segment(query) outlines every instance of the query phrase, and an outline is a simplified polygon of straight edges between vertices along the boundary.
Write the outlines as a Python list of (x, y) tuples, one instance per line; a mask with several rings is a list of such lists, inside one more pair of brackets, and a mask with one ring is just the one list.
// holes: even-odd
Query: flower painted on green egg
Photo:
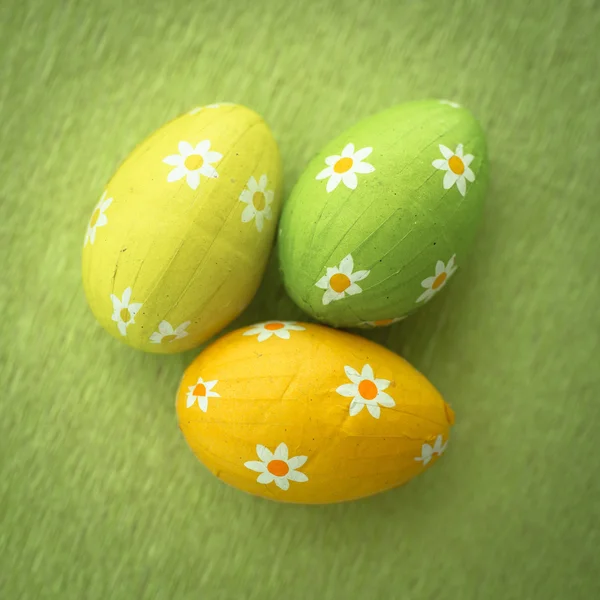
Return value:
[(362, 270), (353, 272), (354, 266), (353, 257), (349, 254), (340, 261), (340, 266), (328, 267), (324, 276), (315, 283), (315, 287), (326, 290), (322, 298), (323, 305), (327, 305), (334, 301), (343, 299), (346, 295), (355, 295), (363, 292), (362, 288), (356, 283), (365, 279), (370, 274), (370, 270)]
[(463, 144), (458, 144), (455, 152), (440, 143), (439, 148), (444, 158), (434, 160), (431, 165), (439, 170), (445, 171), (443, 182), (443, 189), (451, 189), (455, 184), (460, 194), (465, 197), (467, 189), (467, 182), (475, 182), (475, 175), (469, 166), (475, 157), (471, 154), (464, 155)]
[(199, 187), (201, 175), (213, 179), (218, 178), (218, 172), (211, 164), (221, 160), (223, 155), (218, 152), (210, 151), (211, 144), (210, 140), (203, 140), (194, 147), (188, 141), (180, 141), (178, 146), (179, 154), (170, 155), (162, 159), (164, 163), (173, 167), (167, 177), (167, 182), (175, 182), (185, 177), (188, 185), (191, 189), (195, 190)]
[(434, 275), (423, 280), (420, 285), (427, 290), (415, 301), (418, 302), (425, 302), (429, 300), (441, 289), (445, 286), (449, 278), (456, 272), (457, 268), (455, 265), (455, 254), (450, 259), (447, 264), (440, 260), (437, 261)]
[(373, 148), (366, 147), (356, 151), (353, 143), (349, 143), (344, 148), (341, 155), (333, 155), (326, 158), (325, 162), (328, 166), (315, 177), (318, 180), (328, 179), (326, 190), (329, 193), (335, 190), (341, 182), (349, 189), (356, 189), (358, 182), (357, 174), (366, 174), (374, 172), (375, 168), (370, 163), (364, 162), (364, 159), (371, 154)]

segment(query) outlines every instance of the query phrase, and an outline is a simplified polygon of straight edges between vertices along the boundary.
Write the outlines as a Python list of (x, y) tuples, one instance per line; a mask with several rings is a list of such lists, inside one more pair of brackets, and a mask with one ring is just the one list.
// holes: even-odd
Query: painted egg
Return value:
[(140, 144), (124, 162), (109, 182), (89, 221), (83, 249), (83, 282), (89, 304), (98, 321), (113, 335), (134, 347), (151, 352), (172, 353), (193, 348), (214, 335), (235, 318), (251, 300), (261, 280), (272, 244), (280, 207), (281, 167), (277, 145), (268, 127), (259, 115), (240, 105), (222, 104), (197, 108), (166, 124)]
[(430, 382), (402, 358), (383, 347), (356, 335), (315, 324), (269, 321), (229, 333), (207, 347), (187, 369), (181, 382), (176, 403), (179, 426), (194, 454), (220, 479), (244, 491), (275, 500), (299, 503), (332, 503), (365, 497), (404, 483), (433, 465), (445, 451), (454, 414)]
[(279, 234), (279, 256), (286, 288), (295, 302), (313, 317), (335, 326), (371, 326), (388, 325), (404, 317), (433, 298), (445, 285), (462, 263), (472, 242), (481, 213), (488, 177), (488, 164), (484, 135), (478, 123), (467, 110), (454, 103), (430, 100), (399, 105), (361, 121), (331, 142), (314, 158), (298, 181), (284, 207)]

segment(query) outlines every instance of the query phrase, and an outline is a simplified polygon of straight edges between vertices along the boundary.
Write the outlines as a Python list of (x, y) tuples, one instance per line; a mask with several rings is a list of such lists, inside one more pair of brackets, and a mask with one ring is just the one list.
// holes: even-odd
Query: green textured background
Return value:
[[(421, 1), (205, 1), (65, 2), (4, 0), (0, 8), (0, 268), (0, 599), (61, 599), (343, 600), (513, 600), (586, 599), (598, 597), (600, 368), (599, 170), (599, 3), (585, 0)], [(135, 144), (163, 122), (198, 103), (230, 100), (244, 103), (266, 115), (282, 148), (287, 192), (307, 162), (324, 143), (357, 120), (397, 102), (433, 96), (454, 99), (473, 109), (488, 133), (492, 180), (482, 228), (472, 258), (440, 298), (398, 327), (373, 335), (401, 352), (439, 387), (458, 414), (449, 454), (433, 469), (403, 488), (356, 503), (322, 507), (278, 506), (231, 490), (204, 471), (186, 447), (176, 426), (173, 402), (179, 376), (195, 354), (170, 357), (144, 355), (117, 343), (96, 325), (85, 304), (80, 281), (80, 252), (87, 220), (108, 176)], [(242, 320), (297, 316), (284, 298), (274, 264), (257, 300)]]

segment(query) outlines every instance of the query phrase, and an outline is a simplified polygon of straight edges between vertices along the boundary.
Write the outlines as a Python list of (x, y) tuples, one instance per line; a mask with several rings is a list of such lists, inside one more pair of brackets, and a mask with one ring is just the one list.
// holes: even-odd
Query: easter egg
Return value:
[(488, 162), (484, 135), (480, 126), (469, 111), (452, 102), (430, 100), (399, 105), (361, 121), (330, 142), (310, 163), (296, 184), (283, 210), (278, 239), (280, 263), (287, 292), (301, 308), (315, 318), (335, 326), (372, 326), (389, 325), (415, 311), (439, 293), (463, 262), (474, 237), (481, 214), (488, 177)]
[(221, 104), (197, 108), (169, 122), (143, 141), (123, 163), (110, 180), (91, 216), (85, 237), (83, 252), (83, 283), (89, 305), (100, 324), (114, 336), (132, 346), (149, 352), (172, 353), (193, 348), (208, 339), (239, 315), (253, 297), (262, 277), (271, 248), (280, 207), (281, 185), (281, 166), (277, 144), (264, 120), (250, 109), (239, 105)]
[(229, 333), (207, 347), (186, 370), (179, 388), (176, 405), (179, 427), (193, 452), (213, 474), (225, 482), (246, 492), (274, 500), (298, 503), (331, 503), (361, 498), (401, 485), (433, 465), (445, 451), (454, 417), (453, 412), (430, 382), (402, 358), (383, 347), (356, 335), (319, 325), (296, 322), (269, 321)]

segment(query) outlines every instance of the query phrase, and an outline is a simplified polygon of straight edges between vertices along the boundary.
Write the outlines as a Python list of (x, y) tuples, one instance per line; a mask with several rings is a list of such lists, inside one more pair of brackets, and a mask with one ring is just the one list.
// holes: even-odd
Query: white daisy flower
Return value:
[(162, 342), (169, 343), (187, 336), (188, 334), (186, 328), (190, 325), (191, 321), (186, 321), (174, 329), (172, 325), (164, 320), (158, 325), (158, 331), (153, 333), (150, 337), (151, 343), (159, 344)]
[(202, 377), (199, 377), (195, 385), (188, 386), (188, 392), (186, 396), (186, 407), (189, 408), (197, 403), (200, 409), (204, 412), (206, 412), (208, 407), (208, 399), (211, 397), (220, 397), (219, 393), (212, 391), (215, 386), (218, 382), (218, 380), (204, 381)]
[(354, 263), (352, 256), (349, 253), (340, 263), (338, 267), (327, 267), (326, 274), (314, 284), (316, 287), (326, 290), (321, 301), (327, 306), (330, 302), (344, 298), (346, 294), (351, 295), (356, 295), (363, 291), (361, 287), (356, 283), (363, 280), (370, 274), (370, 270), (362, 270), (353, 273)]
[(375, 379), (372, 367), (365, 363), (360, 374), (356, 370), (349, 366), (344, 367), (345, 373), (352, 383), (339, 386), (335, 391), (342, 396), (352, 398), (349, 408), (349, 412), (350, 416), (355, 416), (366, 406), (369, 413), (377, 420), (380, 416), (380, 406), (389, 407), (395, 406), (395, 400), (389, 395), (383, 391), (390, 386), (390, 381), (385, 379)]
[(308, 477), (303, 473), (297, 470), (305, 464), (307, 460), (307, 456), (296, 456), (288, 459), (288, 446), (284, 443), (280, 443), (273, 454), (266, 446), (256, 445), (256, 451), (260, 461), (249, 461), (244, 463), (245, 467), (253, 471), (260, 473), (257, 478), (257, 482), (265, 485), (274, 482), (280, 489), (285, 491), (289, 489), (289, 482), (304, 482), (308, 481)]
[(303, 331), (306, 329), (295, 322), (273, 321), (266, 321), (268, 322), (259, 323), (255, 325), (250, 329), (243, 333), (244, 336), (258, 335), (257, 341), (262, 342), (273, 336), (286, 340), (290, 339), (290, 331)]
[(415, 461), (422, 462), (424, 466), (428, 464), (431, 460), (434, 454), (441, 456), (444, 452), (447, 446), (447, 440), (444, 444), (442, 435), (438, 435), (436, 439), (433, 447), (427, 443), (423, 443), (421, 451), (421, 456), (415, 458)]
[(418, 302), (429, 301), (447, 282), (448, 279), (456, 272), (457, 268), (455, 265), (455, 255), (453, 255), (446, 265), (440, 260), (437, 261), (435, 271), (435, 275), (427, 278), (422, 281), (420, 285), (427, 290), (415, 301)]
[(180, 141), (178, 146), (179, 154), (170, 155), (164, 158), (163, 162), (176, 168), (171, 170), (167, 178), (167, 182), (172, 182), (177, 181), (185, 177), (187, 182), (191, 189), (196, 190), (200, 183), (200, 175), (210, 178), (218, 178), (218, 174), (212, 163), (219, 162), (222, 158), (222, 154), (210, 150), (211, 141), (207, 140), (203, 140), (194, 147), (187, 141)]
[(390, 326), (391, 325), (404, 320), (409, 315), (405, 315), (397, 318), (390, 319), (386, 319), (371, 321), (365, 321), (360, 323), (358, 327), (366, 328), (370, 328)]
[(371, 173), (376, 170), (371, 164), (362, 161), (372, 153), (373, 148), (366, 147), (356, 151), (353, 143), (349, 143), (344, 148), (341, 155), (333, 155), (326, 158), (325, 162), (328, 166), (316, 176), (316, 180), (328, 179), (326, 190), (329, 193), (336, 189), (340, 182), (343, 182), (346, 187), (350, 189), (355, 189), (358, 184), (357, 174), (366, 174)]
[(89, 222), (87, 230), (85, 235), (84, 246), (88, 244), (88, 240), (92, 245), (95, 241), (96, 229), (107, 224), (108, 220), (104, 213), (111, 204), (114, 198), (106, 198), (107, 192), (105, 191), (95, 207)]
[(463, 197), (466, 195), (467, 181), (471, 182), (475, 182), (475, 176), (473, 172), (469, 167), (474, 158), (472, 154), (463, 155), (463, 144), (458, 144), (454, 153), (446, 146), (439, 144), (440, 153), (445, 157), (442, 159), (437, 159), (432, 162), (432, 166), (439, 170), (446, 171), (443, 181), (443, 189), (449, 189), (456, 184), (458, 190)]
[(121, 300), (113, 294), (110, 296), (113, 306), (112, 320), (116, 322), (119, 330), (122, 336), (125, 336), (127, 327), (135, 322), (134, 319), (137, 313), (144, 303), (130, 303), (132, 291), (130, 286), (124, 290)]
[(193, 115), (197, 114), (203, 110), (204, 109), (217, 109), (224, 106), (232, 106), (235, 104), (227, 102), (222, 102), (224, 103), (217, 103), (201, 106), (196, 107), (193, 109), (187, 114), (192, 115)]
[(262, 174), (258, 182), (251, 176), (240, 196), (239, 200), (247, 205), (242, 212), (241, 220), (245, 223), (254, 219), (257, 230), (261, 232), (263, 228), (264, 219), (268, 220), (272, 219), (272, 212), (271, 205), (274, 198), (274, 194), (273, 190), (267, 190), (268, 180), (266, 174)]
[(461, 105), (455, 102), (443, 99), (438, 101), (441, 104), (447, 105), (451, 107), (456, 109), (461, 108)]

